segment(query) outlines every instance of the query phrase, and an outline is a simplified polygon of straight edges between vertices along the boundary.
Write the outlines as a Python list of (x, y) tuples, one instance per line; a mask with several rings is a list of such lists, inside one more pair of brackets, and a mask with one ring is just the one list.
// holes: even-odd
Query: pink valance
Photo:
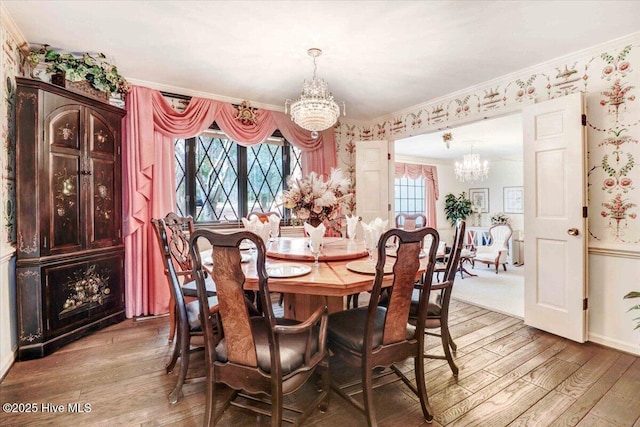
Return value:
[(278, 129), (291, 144), (302, 150), (302, 163), (303, 175), (313, 171), (326, 175), (337, 165), (337, 158), (333, 127), (320, 133), (316, 139), (312, 138), (309, 132), (297, 126), (283, 113), (260, 109), (257, 113), (258, 121), (257, 125), (247, 125), (236, 119), (234, 107), (230, 104), (210, 99), (192, 98), (184, 112), (176, 112), (159, 91), (133, 85), (126, 104), (128, 113), (124, 120), (123, 133), (123, 160), (125, 272), (126, 312), (128, 317), (150, 314), (166, 313), (168, 309), (169, 293), (162, 262), (150, 222), (151, 218), (159, 218), (176, 209), (175, 189), (174, 139), (193, 137), (205, 130), (215, 121), (231, 139), (242, 145), (249, 146), (263, 142)]
[(421, 176), (425, 178), (425, 214), (427, 218), (427, 226), (437, 228), (437, 223), (436, 202), (439, 198), (439, 192), (437, 172), (436, 166), (415, 164), (395, 162), (395, 177), (400, 178), (406, 176), (412, 179), (416, 179)]

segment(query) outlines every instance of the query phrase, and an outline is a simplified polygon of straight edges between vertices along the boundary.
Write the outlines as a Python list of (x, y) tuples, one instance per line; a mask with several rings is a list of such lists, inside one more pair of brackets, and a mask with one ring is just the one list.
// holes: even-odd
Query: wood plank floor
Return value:
[[(460, 372), (458, 379), (453, 377), (445, 361), (432, 359), (425, 362), (427, 386), (435, 417), (432, 426), (640, 426), (640, 358), (588, 343), (582, 345), (524, 326), (521, 320), (453, 300), (450, 323), (453, 336), (459, 348), (456, 357)], [(37, 403), (38, 413), (11, 414), (0, 412), (0, 426), (48, 425), (63, 426), (198, 426), (202, 424), (204, 405), (204, 381), (184, 385), (184, 395), (175, 406), (168, 403), (167, 398), (177, 374), (165, 374), (164, 367), (169, 355), (167, 318), (137, 322), (130, 320), (94, 333), (63, 348), (43, 359), (16, 363), (0, 385), (0, 403)], [(416, 397), (400, 381), (377, 388), (375, 399), (378, 421), (381, 426), (425, 426)], [(366, 424), (364, 417), (333, 392), (327, 413), (314, 412), (304, 425), (313, 426), (357, 426)], [(237, 426), (268, 425), (269, 417), (259, 417), (236, 408), (229, 408), (218, 425)], [(330, 372), (337, 377), (347, 377), (353, 373), (333, 362)], [(439, 339), (429, 337), (426, 345), (428, 352), (441, 353)], [(69, 413), (68, 404), (90, 404), (90, 412)], [(304, 389), (288, 402), (295, 404), (312, 396), (314, 391)], [(196, 376), (203, 372), (200, 353), (195, 353), (192, 372)], [(53, 414), (54, 405), (63, 405), (64, 412)], [(401, 369), (411, 373), (411, 363), (405, 363)], [(220, 386), (220, 396), (229, 391)]]

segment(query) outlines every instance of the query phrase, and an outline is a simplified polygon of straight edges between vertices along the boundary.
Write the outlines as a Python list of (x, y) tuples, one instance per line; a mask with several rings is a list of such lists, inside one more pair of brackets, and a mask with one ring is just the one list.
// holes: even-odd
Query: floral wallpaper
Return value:
[(594, 48), (531, 69), (536, 72), (523, 70), (521, 75), (514, 73), (508, 78), (499, 78), (472, 92), (435, 103), (426, 102), (413, 111), (403, 113), (366, 125), (353, 125), (346, 122), (336, 124), (336, 137), (340, 167), (349, 172), (355, 183), (355, 141), (388, 139), (393, 140), (435, 131), (450, 126), (462, 119), (471, 120), (514, 110), (520, 104), (544, 101), (577, 92), (585, 92), (587, 121), (589, 222), (590, 243), (599, 242), (610, 244), (637, 245), (640, 241), (640, 169), (635, 163), (640, 156), (640, 102), (637, 98), (640, 85), (640, 36), (636, 34), (623, 40), (607, 44), (606, 48)]
[(2, 219), (2, 227), (0, 227), (0, 253), (5, 254), (7, 248), (15, 245), (16, 235), (15, 194), (16, 181), (15, 176), (15, 130), (14, 119), (15, 75), (24, 75), (23, 57), (17, 43), (8, 32), (4, 26), (0, 26), (1, 55), (0, 93), (2, 94), (2, 102), (0, 102), (0, 132), (2, 140), (2, 148), (0, 152), (0, 208)]

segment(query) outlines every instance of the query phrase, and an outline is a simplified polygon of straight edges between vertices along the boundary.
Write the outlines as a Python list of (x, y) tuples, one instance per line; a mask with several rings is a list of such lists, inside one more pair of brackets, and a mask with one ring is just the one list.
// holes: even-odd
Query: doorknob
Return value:
[(567, 230), (567, 233), (572, 236), (578, 236), (579, 234), (579, 230), (576, 228), (571, 228)]

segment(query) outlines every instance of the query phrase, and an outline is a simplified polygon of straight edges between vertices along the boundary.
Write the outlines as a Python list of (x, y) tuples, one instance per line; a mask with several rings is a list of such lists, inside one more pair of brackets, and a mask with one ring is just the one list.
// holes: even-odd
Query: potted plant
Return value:
[(466, 220), (468, 216), (472, 214), (472, 201), (467, 197), (465, 192), (463, 192), (457, 197), (451, 193), (447, 194), (445, 198), (445, 211), (446, 217), (449, 221), (452, 227), (455, 226), (457, 219)]
[[(77, 56), (71, 53), (62, 53), (51, 48), (47, 45), (43, 45), (40, 49), (32, 50), (28, 56), (28, 60), (34, 70), (42, 61), (46, 66), (46, 72), (52, 75), (51, 82), (66, 87), (65, 81), (75, 83), (82, 83), (87, 82), (90, 87), (107, 95), (102, 97), (108, 99), (112, 93), (127, 94), (130, 89), (129, 83), (118, 72), (115, 66), (106, 61), (106, 56), (101, 53), (94, 54), (88, 53)], [(71, 86), (76, 89), (83, 89), (76, 86)]]
[[(624, 299), (636, 298), (640, 298), (640, 292), (636, 291), (633, 291), (628, 293), (628, 294), (624, 296)], [(633, 306), (627, 311), (636, 310), (640, 310), (640, 304), (635, 305)], [(640, 329), (640, 317), (636, 317), (638, 318), (632, 319), (638, 321), (634, 329)]]

